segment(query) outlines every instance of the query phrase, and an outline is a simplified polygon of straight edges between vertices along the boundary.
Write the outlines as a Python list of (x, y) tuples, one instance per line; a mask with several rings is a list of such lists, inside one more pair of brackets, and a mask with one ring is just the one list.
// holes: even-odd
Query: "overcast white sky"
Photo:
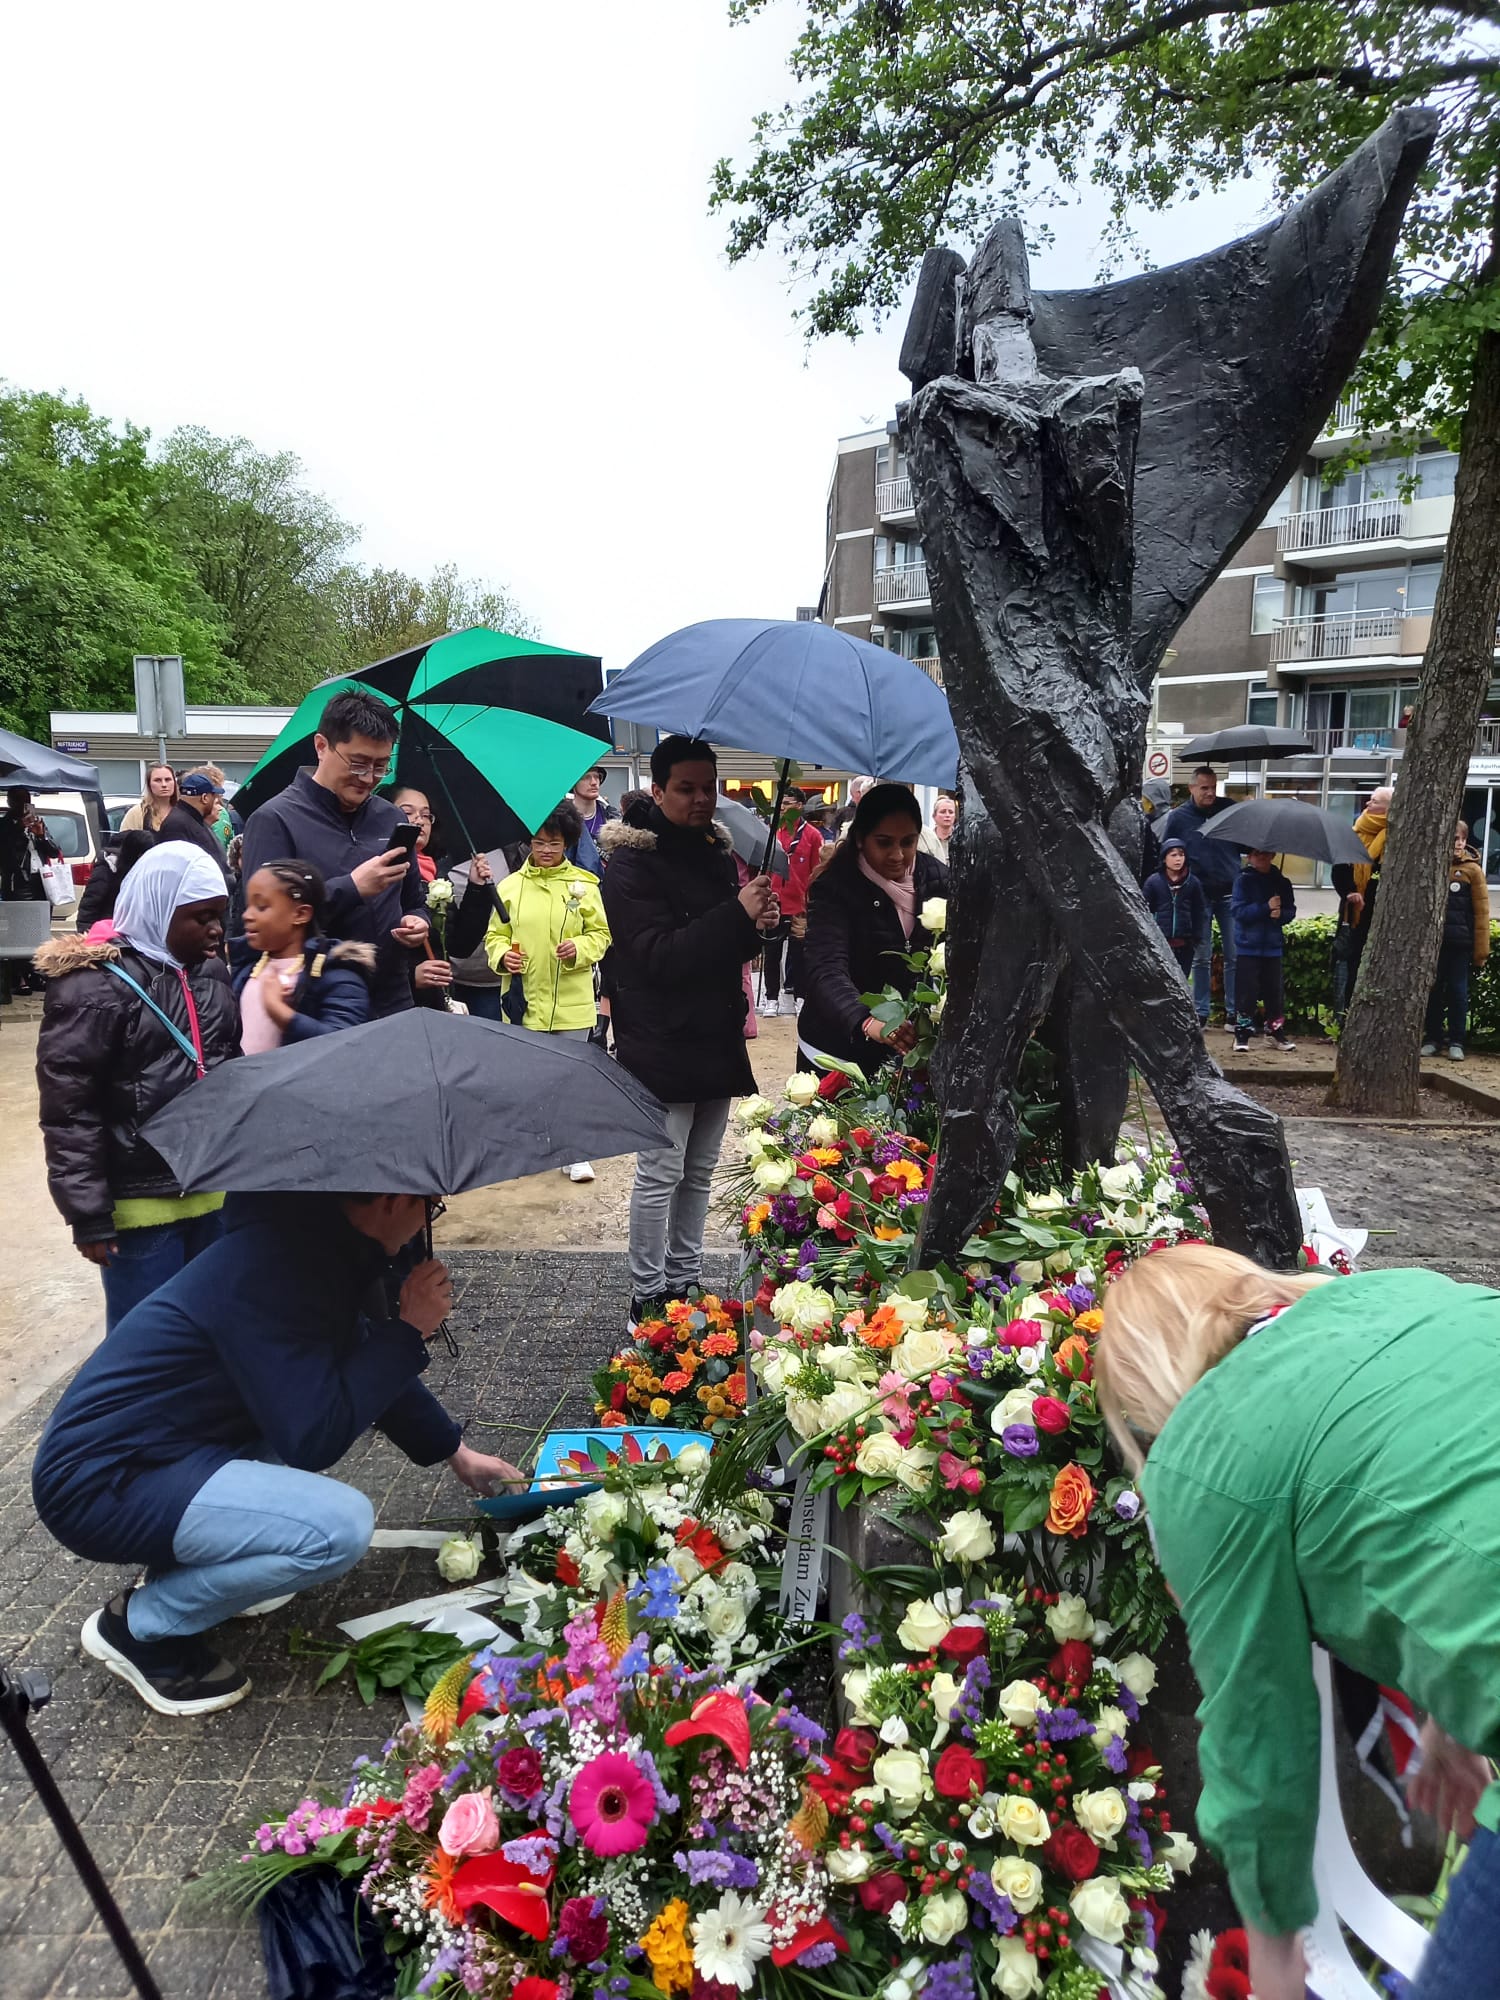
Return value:
[[(51, 3), (8, 12), (0, 174), (8, 191), (0, 298), (0, 377), (25, 387), (65, 389), (161, 435), (183, 422), (299, 453), (311, 482), (363, 529), (363, 558), (424, 573), (441, 560), (510, 586), (552, 642), (601, 653), (616, 666), (671, 628), (712, 615), (788, 616), (819, 592), (826, 488), (836, 437), (882, 422), (905, 385), (894, 368), (901, 329), (805, 350), (778, 259), (730, 271), (705, 200), (713, 160), (743, 150), (753, 113), (790, 94), (783, 61), (801, 14), (789, 0), (751, 29), (728, 29), (724, 0), (304, 0), (235, 7), (136, 0), (133, 6)], [(1151, 225), (1161, 262), (1193, 254), (1264, 219), (1252, 191)], [(1084, 218), (1034, 270), (1051, 286), (1093, 281), (1097, 230)]]

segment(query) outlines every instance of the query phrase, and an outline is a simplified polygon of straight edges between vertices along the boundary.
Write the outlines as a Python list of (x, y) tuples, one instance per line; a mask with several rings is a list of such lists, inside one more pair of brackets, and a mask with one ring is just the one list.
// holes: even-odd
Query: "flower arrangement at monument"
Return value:
[(641, 1322), (632, 1345), (615, 1353), (594, 1378), (596, 1416), (604, 1426), (621, 1426), (655, 1422), (721, 1436), (732, 1429), (742, 1414), (747, 1396), (742, 1329), (745, 1310), (741, 1302), (705, 1295), (694, 1301), (669, 1301), (659, 1318)]
[(789, 1705), (771, 1705), (674, 1664), (652, 1667), (652, 1654), (669, 1621), (633, 1620), (623, 1592), (593, 1609), (568, 1623), (562, 1656), (487, 1654), (458, 1664), (429, 1696), (421, 1724), (401, 1727), (380, 1758), (361, 1761), (341, 1805), (305, 1801), (256, 1829), (248, 1854), (219, 1872), (219, 1886), (249, 1903), (301, 1868), (332, 1867), (355, 1883), (397, 1963), (398, 1991), (499, 2000), (565, 2000), (581, 1994), (724, 1996), (750, 1989), (775, 1969), (794, 1993), (798, 1969), (826, 1974), (849, 1946), (829, 1918), (828, 1809), (808, 1781), (820, 1773), (822, 1729)]

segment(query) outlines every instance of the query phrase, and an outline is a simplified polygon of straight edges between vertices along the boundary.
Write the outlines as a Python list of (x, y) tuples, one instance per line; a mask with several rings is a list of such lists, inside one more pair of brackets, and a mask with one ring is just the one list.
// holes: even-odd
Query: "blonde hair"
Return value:
[[(170, 763), (158, 762), (149, 766), (146, 775), (146, 788), (139, 803), (142, 825), (145, 830), (152, 831), (158, 830), (167, 813), (179, 802), (178, 778), (175, 769)], [(151, 778), (159, 771), (165, 770), (172, 776), (173, 786), (171, 797), (164, 802), (158, 800), (151, 790)]]
[(1185, 1243), (1147, 1255), (1119, 1276), (1107, 1289), (1095, 1362), (1098, 1403), (1116, 1443), (1131, 1470), (1138, 1475), (1145, 1460), (1145, 1445), (1159, 1434), (1178, 1401), (1242, 1340), (1252, 1325), (1330, 1278), (1327, 1272), (1287, 1273), (1268, 1271), (1239, 1254), (1203, 1243)]

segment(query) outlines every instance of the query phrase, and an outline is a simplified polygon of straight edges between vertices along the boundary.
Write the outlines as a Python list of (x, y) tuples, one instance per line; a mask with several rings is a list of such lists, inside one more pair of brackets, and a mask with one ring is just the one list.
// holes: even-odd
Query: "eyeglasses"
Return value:
[(400, 809), (409, 824), (433, 824), (435, 820), (435, 814), (429, 809), (417, 809), (409, 806), (405, 806)]
[(329, 745), (333, 751), (344, 763), (352, 777), (382, 779), (389, 773), (392, 759), (388, 757), (382, 760), (351, 757), (337, 745)]

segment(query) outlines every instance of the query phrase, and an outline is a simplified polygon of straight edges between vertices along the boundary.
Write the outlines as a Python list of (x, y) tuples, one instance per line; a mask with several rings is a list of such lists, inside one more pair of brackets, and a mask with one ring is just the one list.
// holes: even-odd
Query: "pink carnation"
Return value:
[(440, 1825), (438, 1840), (443, 1850), (455, 1858), (491, 1852), (498, 1844), (499, 1828), (491, 1797), (491, 1787), (480, 1791), (459, 1794), (449, 1806)]

